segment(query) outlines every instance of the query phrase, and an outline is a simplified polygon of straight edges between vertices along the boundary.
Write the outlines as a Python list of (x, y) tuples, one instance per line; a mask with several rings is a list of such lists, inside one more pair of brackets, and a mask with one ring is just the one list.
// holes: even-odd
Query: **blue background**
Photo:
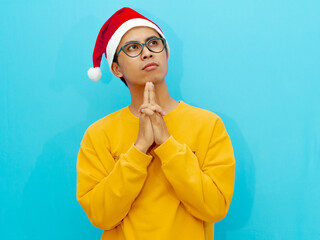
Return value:
[(100, 118), (130, 104), (130, 94), (126, 86), (109, 72), (105, 57), (102, 62), (103, 79), (96, 84), (87, 78), (87, 69), (92, 66), (92, 54), (96, 38), (102, 25), (115, 11), (124, 6), (130, 6), (157, 23), (162, 28), (170, 45), (169, 71), (166, 79), (171, 96), (195, 106), (211, 110), (222, 117), (232, 141), (236, 158), (236, 178), (234, 196), (227, 217), (215, 226), (215, 240), (235, 240), (262, 239), (283, 240), (320, 239), (320, 174), (320, 38), (320, 2), (315, 0), (305, 1), (301, 0), (187, 1), (109, 1), (15, 0), (2, 0), (0, 4), (0, 64), (1, 68), (0, 103), (0, 239), (15, 239), (100, 239), (102, 231), (93, 227), (76, 199), (76, 160), (80, 142), (87, 127)]

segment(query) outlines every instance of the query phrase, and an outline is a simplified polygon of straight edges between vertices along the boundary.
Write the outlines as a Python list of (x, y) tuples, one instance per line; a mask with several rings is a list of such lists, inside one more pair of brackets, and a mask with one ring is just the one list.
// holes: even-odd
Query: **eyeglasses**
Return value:
[(119, 54), (122, 51), (128, 56), (133, 58), (139, 56), (141, 53), (143, 49), (144, 45), (148, 48), (148, 50), (155, 53), (159, 53), (163, 51), (166, 46), (166, 40), (163, 38), (151, 38), (151, 39), (145, 42), (146, 43), (141, 43), (136, 41), (132, 41), (125, 44), (121, 47), (116, 56), (117, 58)]

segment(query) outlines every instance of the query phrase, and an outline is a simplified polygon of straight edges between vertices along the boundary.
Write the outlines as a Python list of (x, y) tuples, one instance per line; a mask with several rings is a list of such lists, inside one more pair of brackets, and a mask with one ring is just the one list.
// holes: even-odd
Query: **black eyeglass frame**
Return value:
[[(121, 51), (122, 51), (129, 57), (134, 58), (138, 56), (142, 53), (144, 45), (145, 46), (147, 47), (149, 51), (156, 53), (159, 53), (163, 51), (166, 47), (166, 39), (161, 37), (157, 38), (155, 37), (150, 39), (144, 43), (141, 43), (137, 41), (131, 41), (123, 45), (119, 50), (115, 57), (117, 58)], [(127, 45), (134, 44), (132, 43), (136, 43), (140, 45), (141, 45), (141, 49), (139, 53), (135, 56), (132, 56), (128, 55), (124, 49)], [(148, 43), (154, 40), (161, 40), (163, 43), (163, 49), (162, 49), (159, 51), (155, 51), (151, 50), (148, 46)]]

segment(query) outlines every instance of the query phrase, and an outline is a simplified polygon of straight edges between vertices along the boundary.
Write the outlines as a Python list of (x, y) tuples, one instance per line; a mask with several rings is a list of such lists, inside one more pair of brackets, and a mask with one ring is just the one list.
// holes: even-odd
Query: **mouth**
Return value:
[(158, 67), (158, 64), (157, 64), (153, 62), (151, 63), (149, 63), (144, 66), (142, 70), (144, 70), (149, 71), (154, 69)]

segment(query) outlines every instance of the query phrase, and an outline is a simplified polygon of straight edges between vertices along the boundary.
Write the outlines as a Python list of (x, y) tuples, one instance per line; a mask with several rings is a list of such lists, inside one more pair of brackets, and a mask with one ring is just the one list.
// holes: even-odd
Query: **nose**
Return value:
[(153, 54), (147, 47), (146, 44), (144, 44), (142, 50), (141, 54), (141, 58), (144, 59), (150, 58), (154, 55)]

